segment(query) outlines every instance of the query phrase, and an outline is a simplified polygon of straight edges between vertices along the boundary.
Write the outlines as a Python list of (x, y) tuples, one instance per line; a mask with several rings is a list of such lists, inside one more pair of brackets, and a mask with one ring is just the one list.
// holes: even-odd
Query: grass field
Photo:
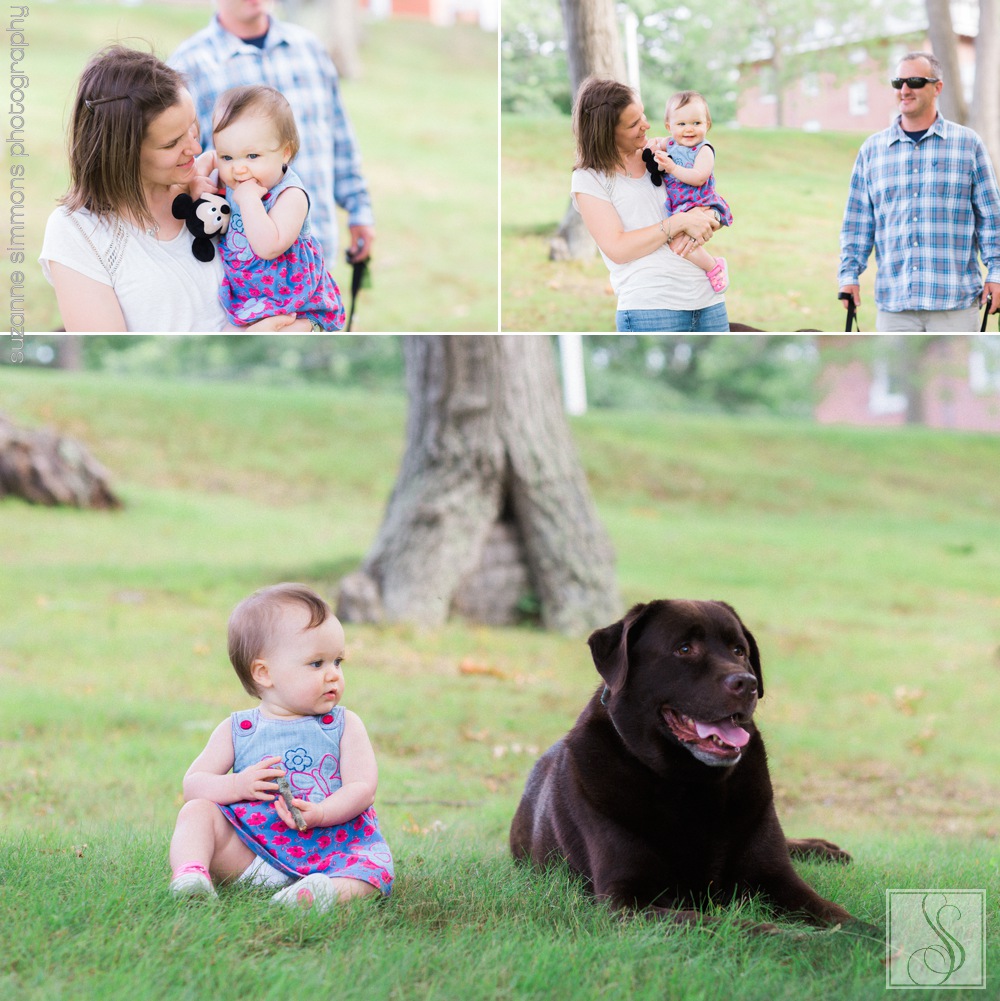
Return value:
[[(496, 331), (498, 322), (497, 209), (497, 36), (466, 25), (445, 29), (406, 19), (374, 23), (365, 28), (360, 77), (342, 82), (343, 99), (358, 141), (378, 223), (370, 289), (360, 295), (354, 327), (355, 331)], [(214, 5), (206, 0), (196, 4), (143, 3), (137, 6), (63, 1), (33, 8), (30, 20), (30, 165), (27, 214), (28, 278), (25, 294), (28, 330), (58, 330), (61, 325), (53, 293), (37, 264), (46, 219), (68, 184), (66, 129), (79, 74), (94, 53), (113, 41), (149, 48), (165, 60), (180, 41), (207, 24)], [(326, 263), (341, 286), (349, 285), (349, 273), (342, 259)], [(339, 211), (342, 230), (346, 236), (346, 217)]]
[[(726, 299), (730, 320), (768, 331), (818, 330), (843, 332), (846, 313), (836, 298), (840, 227), (851, 169), (863, 136), (846, 133), (808, 134), (790, 130), (737, 130), (716, 126), (710, 135), (717, 152), (717, 185), (734, 210), (734, 226), (713, 239), (712, 250), (727, 257), (732, 280)], [(603, 262), (598, 255), (586, 262), (549, 262), (549, 241), (568, 207), (574, 148), (570, 118), (506, 115), (502, 117), (501, 328), (510, 331), (614, 331), (615, 300)], [(873, 263), (862, 277), (861, 330), (874, 330)]]
[[(175, 906), (165, 895), (167, 845), (178, 806), (181, 776), (217, 722), (248, 701), (225, 657), (225, 619), (236, 601), (263, 583), (299, 578), (327, 592), (359, 562), (375, 533), (402, 451), (405, 399), (390, 393), (64, 374), (0, 367), (1, 409), (22, 425), (46, 424), (83, 439), (112, 473), (126, 506), (117, 514), (41, 509), (10, 499), (0, 502), (0, 738), (7, 780), (0, 787), (0, 926), (5, 930), (0, 995), (27, 1001), (202, 999), (210, 996), (469, 999), (663, 998), (864, 1001), (884, 996), (880, 946), (826, 933), (762, 941), (613, 920), (560, 873), (542, 878), (512, 866), (505, 849), (506, 830), (534, 757), (567, 729), (597, 683), (583, 638), (454, 623), (440, 630), (348, 626), (347, 704), (364, 718), (380, 762), (379, 814), (400, 874), (392, 900), (311, 920), (269, 910), (266, 895), (229, 891), (215, 908)], [(998, 818), (1000, 617), (997, 438), (919, 430), (883, 431), (668, 413), (592, 412), (572, 425), (599, 510), (617, 546), (621, 587), (628, 601), (667, 596), (724, 598), (738, 609), (760, 642), (767, 692), (759, 711), (786, 833), (830, 837), (855, 854), (853, 867), (801, 866), (816, 888), (866, 920), (882, 924), (886, 888), (955, 887), (987, 890), (987, 990), (966, 997), (995, 997), (1000, 970)], [(760, 900), (722, 916), (760, 917)], [(946, 1001), (964, 994), (932, 990), (918, 996)], [(463, 674), (463, 660), (487, 670)]]

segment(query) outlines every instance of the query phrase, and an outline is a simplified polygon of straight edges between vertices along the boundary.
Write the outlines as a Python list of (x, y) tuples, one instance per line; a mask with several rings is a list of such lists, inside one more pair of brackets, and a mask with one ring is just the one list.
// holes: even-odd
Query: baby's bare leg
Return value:
[(689, 237), (684, 232), (670, 240), (669, 247), (674, 253), (684, 257), (706, 272), (712, 270), (716, 264), (716, 259), (703, 247), (699, 247), (687, 254), (683, 254), (682, 250), (688, 245)]
[(234, 879), (242, 873), (255, 857), (254, 853), (241, 842), (234, 829), (213, 801), (196, 798), (184, 804), (179, 813), (171, 842), (169, 857), (172, 870), (192, 862), (199, 863), (209, 870), (213, 877), (224, 880)]
[(332, 877), (331, 882), (336, 890), (339, 900), (344, 901), (364, 897), (380, 891), (376, 886), (367, 882), (345, 877)]

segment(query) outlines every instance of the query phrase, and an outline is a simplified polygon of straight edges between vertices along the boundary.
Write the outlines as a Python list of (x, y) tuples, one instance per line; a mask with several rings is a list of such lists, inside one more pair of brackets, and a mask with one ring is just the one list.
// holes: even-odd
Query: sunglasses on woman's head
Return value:
[(893, 78), (890, 85), (895, 89), (900, 90), (905, 83), (911, 89), (922, 89), (926, 84), (939, 82), (939, 78), (913, 77), (908, 77), (904, 78)]

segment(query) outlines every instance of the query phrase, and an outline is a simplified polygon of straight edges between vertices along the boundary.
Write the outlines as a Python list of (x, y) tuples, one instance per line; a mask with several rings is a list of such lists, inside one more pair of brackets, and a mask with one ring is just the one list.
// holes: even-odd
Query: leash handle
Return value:
[(847, 302), (845, 332), (850, 333), (853, 325), (856, 329), (860, 334), (860, 327), (857, 321), (856, 305), (852, 294), (848, 292), (841, 292), (837, 295), (839, 300), (843, 300)]
[[(990, 293), (987, 298), (984, 308), (980, 332), (984, 332), (986, 331), (989, 313), (992, 303), (992, 296)], [(1000, 330), (1000, 317), (998, 317), (998, 330)]]

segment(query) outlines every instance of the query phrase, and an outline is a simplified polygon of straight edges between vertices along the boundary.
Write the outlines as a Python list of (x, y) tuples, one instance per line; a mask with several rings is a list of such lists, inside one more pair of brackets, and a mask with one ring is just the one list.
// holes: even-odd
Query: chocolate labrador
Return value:
[[(725, 902), (737, 895), (762, 892), (779, 911), (793, 913), (819, 925), (856, 923), (847, 911), (818, 894), (795, 873), (790, 854), (849, 861), (849, 855), (824, 840), (787, 841), (777, 819), (763, 741), (752, 717), (764, 686), (757, 642), (731, 606), (721, 602), (662, 600), (634, 606), (620, 622), (594, 632), (588, 640), (596, 668), (604, 680), (567, 736), (547, 751), (533, 767), (510, 831), (513, 856), (541, 866), (554, 859), (566, 859), (571, 869), (583, 876), (593, 894), (617, 909), (633, 909), (687, 924), (705, 920), (694, 907), (709, 898)], [(755, 925), (755, 931), (776, 931), (772, 925)]]

